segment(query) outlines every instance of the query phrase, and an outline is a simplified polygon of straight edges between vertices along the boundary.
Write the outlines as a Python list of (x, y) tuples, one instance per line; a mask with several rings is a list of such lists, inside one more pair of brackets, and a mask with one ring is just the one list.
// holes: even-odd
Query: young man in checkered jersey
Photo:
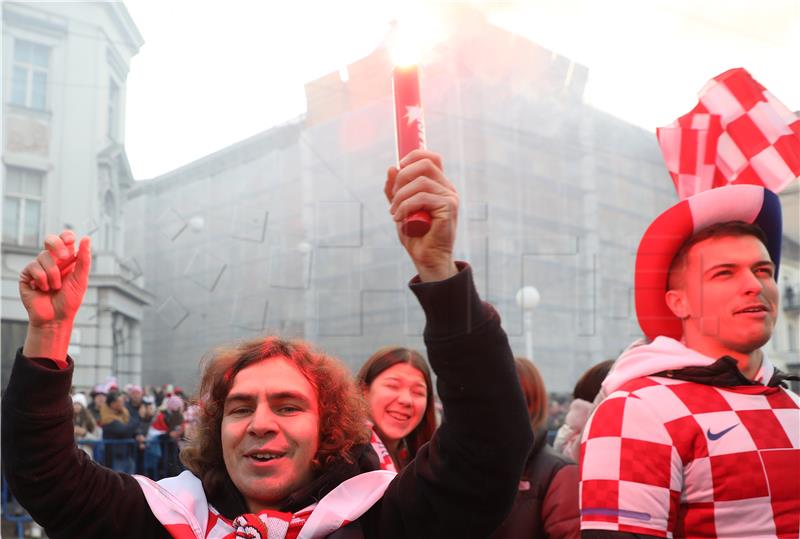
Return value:
[(597, 407), (584, 432), (581, 450), (581, 526), (583, 539), (647, 537), (798, 538), (800, 527), (800, 399), (785, 388), (786, 377), (771, 365), (762, 349), (771, 337), (778, 310), (779, 294), (775, 280), (780, 252), (780, 208), (777, 196), (758, 186), (742, 185), (714, 189), (681, 202), (655, 220), (640, 243), (636, 266), (636, 302), (638, 319), (650, 343), (629, 348), (620, 357), (603, 385), (606, 398)]

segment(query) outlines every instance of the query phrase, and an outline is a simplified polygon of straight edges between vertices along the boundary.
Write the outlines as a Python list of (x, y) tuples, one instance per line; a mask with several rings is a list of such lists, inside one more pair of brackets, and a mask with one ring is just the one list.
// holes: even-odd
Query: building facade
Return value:
[[(387, 167), (395, 162), (390, 56), (381, 46), (368, 57), (306, 84), (307, 113), (300, 119), (272, 129), (153, 180), (138, 183), (130, 193), (126, 225), (128, 247), (140, 264), (155, 300), (143, 324), (144, 376), (147, 382), (175, 381), (192, 387), (197, 381), (198, 359), (219, 343), (269, 333), (302, 338), (343, 359), (355, 371), (376, 348), (393, 343), (422, 349), (423, 315), (406, 285), (414, 271), (397, 240), (382, 189)], [(530, 315), (533, 356), (551, 391), (567, 392), (587, 366), (617, 355), (640, 334), (633, 307), (633, 271), (637, 242), (652, 219), (677, 200), (654, 135), (589, 106), (583, 100), (588, 68), (488, 23), (481, 15), (465, 10), (454, 14), (451, 37), (434, 49), (424, 64), (423, 97), (429, 147), (443, 155), (446, 173), (459, 190), (462, 205), (456, 255), (472, 264), (480, 294), (498, 308), (516, 354), (526, 354), (526, 319), (515, 298), (521, 286), (536, 286), (542, 301)], [(792, 355), (781, 347), (772, 354), (781, 360)]]
[(120, 384), (141, 382), (141, 321), (150, 297), (142, 287), (141, 272), (125, 254), (123, 219), (125, 199), (134, 181), (124, 149), (125, 89), (130, 62), (144, 41), (122, 2), (3, 2), (3, 140), (2, 317), (2, 377), (5, 386), (16, 349), (23, 344), (28, 318), (18, 298), (17, 279), (20, 270), (41, 250), (45, 233), (57, 233), (66, 228), (93, 237), (93, 267), (86, 299), (76, 321), (70, 352), (76, 363), (74, 384), (82, 389), (115, 375)]

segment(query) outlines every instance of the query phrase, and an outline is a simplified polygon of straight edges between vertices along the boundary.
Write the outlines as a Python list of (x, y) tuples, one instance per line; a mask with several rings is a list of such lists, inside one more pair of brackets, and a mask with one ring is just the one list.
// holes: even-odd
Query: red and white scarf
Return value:
[(385, 470), (377, 470), (358, 475), (341, 483), (317, 503), (293, 514), (267, 510), (254, 514), (241, 515), (232, 521), (226, 519), (208, 503), (200, 480), (189, 471), (185, 471), (178, 476), (155, 482), (143, 476), (135, 476), (155, 517), (175, 539), (319, 539), (358, 519), (381, 498), (396, 473)]
[(369, 423), (371, 431), (371, 438), (370, 443), (373, 449), (377, 453), (380, 463), (381, 469), (396, 473), (397, 473), (397, 469), (389, 452), (377, 433), (373, 424)]

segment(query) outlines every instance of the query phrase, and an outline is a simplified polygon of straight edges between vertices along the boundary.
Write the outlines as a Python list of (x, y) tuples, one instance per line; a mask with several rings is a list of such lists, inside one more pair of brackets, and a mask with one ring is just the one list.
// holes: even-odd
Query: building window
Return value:
[(3, 242), (10, 244), (32, 246), (36, 247), (40, 245), (40, 239), (44, 174), (38, 171), (13, 167), (7, 167), (3, 205)]
[(109, 82), (108, 109), (108, 137), (112, 140), (117, 140), (119, 105), (119, 87), (112, 78)]
[(14, 45), (14, 58), (11, 93), (11, 104), (42, 110), (46, 109), (46, 95), (49, 61), (50, 47), (22, 40), (16, 39)]

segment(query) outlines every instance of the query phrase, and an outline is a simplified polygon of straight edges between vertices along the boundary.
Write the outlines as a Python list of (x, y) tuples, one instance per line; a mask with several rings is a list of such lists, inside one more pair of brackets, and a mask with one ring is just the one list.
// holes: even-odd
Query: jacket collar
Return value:
[[(723, 366), (712, 367), (724, 358), (712, 358), (685, 346), (681, 341), (661, 336), (651, 342), (637, 341), (627, 348), (616, 361), (602, 385), (602, 394), (604, 398), (629, 381), (646, 376), (658, 375), (662, 376), (667, 372), (675, 372), (685, 369), (693, 369), (688, 371), (701, 379), (714, 379), (730, 368)], [(745, 378), (738, 370), (735, 360), (728, 358), (736, 372), (729, 373), (723, 378), (728, 382), (735, 382), (727, 385), (764, 385), (772, 381), (777, 371), (770, 361), (766, 353), (762, 350), (762, 364), (753, 383)], [(711, 368), (710, 372), (702, 369)], [(707, 373), (702, 375), (697, 373)], [(743, 384), (744, 379), (747, 383)]]
[[(766, 384), (751, 380), (744, 376), (738, 367), (735, 359), (729, 356), (723, 356), (707, 366), (690, 366), (675, 370), (666, 370), (653, 375), (671, 378), (718, 387), (747, 386), (754, 386), (765, 385), (769, 387), (780, 387), (787, 388), (786, 380), (800, 380), (800, 377), (784, 373), (773, 366), (769, 369), (762, 368), (759, 372), (771, 371), (771, 375)], [(756, 380), (760, 379), (757, 375)]]
[[(350, 456), (351, 462), (341, 459), (315, 478), (309, 485), (290, 496), (279, 509), (284, 512), (296, 512), (312, 504), (316, 503), (337, 486), (346, 480), (364, 472), (380, 469), (376, 456), (367, 443), (353, 448)], [(223, 488), (216, 493), (207, 493), (209, 503), (224, 517), (230, 520), (249, 511), (243, 497), (226, 473)]]

